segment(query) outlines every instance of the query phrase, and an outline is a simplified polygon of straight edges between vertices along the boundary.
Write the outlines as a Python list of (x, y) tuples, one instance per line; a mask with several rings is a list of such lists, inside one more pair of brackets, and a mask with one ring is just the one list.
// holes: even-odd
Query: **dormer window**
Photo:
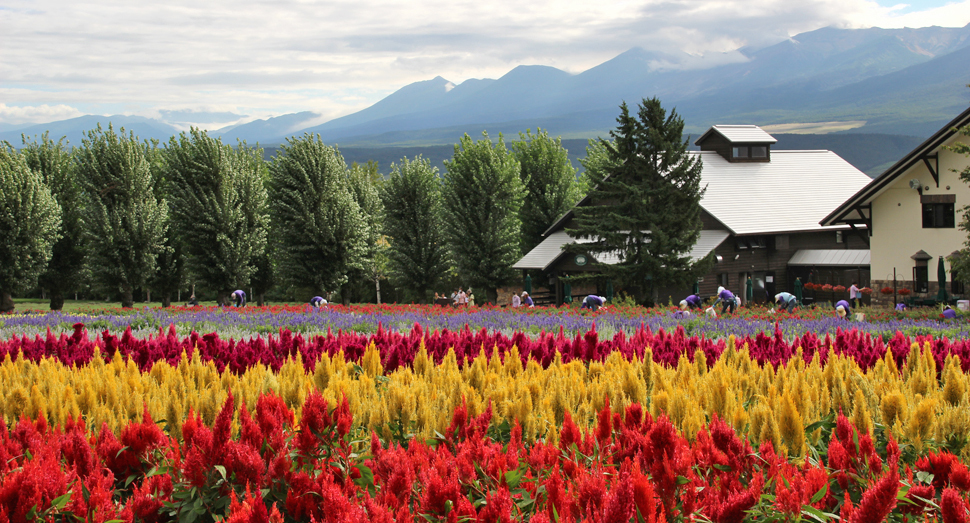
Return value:
[(770, 145), (778, 141), (757, 126), (751, 125), (717, 125), (712, 127), (694, 142), (704, 151), (711, 151), (716, 152), (730, 162), (770, 162)]

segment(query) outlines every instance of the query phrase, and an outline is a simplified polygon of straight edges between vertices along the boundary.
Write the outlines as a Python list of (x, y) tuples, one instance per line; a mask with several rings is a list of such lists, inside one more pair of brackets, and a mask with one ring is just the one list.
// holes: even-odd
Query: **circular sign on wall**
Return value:
[(575, 264), (579, 266), (583, 266), (587, 264), (588, 260), (587, 256), (583, 254), (579, 254), (575, 256)]

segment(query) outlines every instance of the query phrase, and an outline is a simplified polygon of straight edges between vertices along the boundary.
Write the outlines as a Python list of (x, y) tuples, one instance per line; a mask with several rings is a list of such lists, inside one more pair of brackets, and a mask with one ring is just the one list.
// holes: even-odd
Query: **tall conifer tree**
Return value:
[(673, 109), (668, 116), (657, 97), (641, 102), (636, 115), (631, 115), (626, 104), (622, 104), (617, 129), (610, 133), (615, 142), (603, 142), (610, 160), (602, 171), (590, 173), (590, 204), (575, 208), (575, 226), (566, 230), (572, 237), (585, 239), (591, 242), (571, 245), (569, 251), (593, 253), (594, 258), (608, 254), (619, 258), (619, 264), (601, 266), (603, 275), (633, 290), (642, 301), (650, 291), (652, 302), (657, 303), (659, 288), (676, 285), (689, 285), (706, 267), (705, 263), (695, 264), (690, 257), (690, 251), (699, 238), (702, 226), (700, 201), (705, 190), (701, 185), (702, 164), (699, 156), (688, 154), (688, 141), (683, 138), (684, 122)]
[(443, 177), (443, 202), (442, 229), (459, 276), (473, 287), (483, 289), (490, 304), (497, 302), (497, 287), (515, 280), (516, 274), (511, 267), (520, 256), (521, 220), (519, 215), (524, 198), (524, 187), (520, 178), (519, 163), (506, 148), (501, 134), (497, 143), (493, 145), (486, 132), (477, 143), (466, 134), (456, 146), (453, 159), (446, 162), (447, 170)]

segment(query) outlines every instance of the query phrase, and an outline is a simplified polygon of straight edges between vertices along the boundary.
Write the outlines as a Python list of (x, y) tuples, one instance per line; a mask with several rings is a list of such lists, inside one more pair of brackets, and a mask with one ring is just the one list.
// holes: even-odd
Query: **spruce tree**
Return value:
[(89, 132), (75, 155), (77, 175), (86, 199), (83, 212), (88, 265), (94, 281), (102, 290), (121, 293), (123, 307), (132, 307), (134, 303), (134, 290), (145, 286), (156, 269), (156, 257), (163, 248), (166, 240), (167, 203), (154, 193), (150, 158), (152, 145), (140, 143), (133, 133), (125, 134), (124, 127), (116, 134), (111, 125), (105, 131), (100, 126)]
[(267, 193), (264, 184), (264, 163), (261, 149), (248, 148), (243, 142), (236, 149), (209, 136), (206, 132), (194, 128), (171, 139), (166, 150), (166, 170), (171, 202), (172, 221), (185, 254), (188, 270), (194, 281), (217, 291), (219, 303), (223, 303), (234, 289), (247, 286), (255, 269), (255, 258), (265, 251), (268, 224)]
[(366, 253), (369, 232), (366, 220), (350, 189), (346, 163), (337, 150), (324, 144), (317, 135), (306, 134), (299, 138), (287, 138), (287, 144), (282, 145), (270, 167), (270, 182), (269, 189), (274, 248), (278, 256), (277, 269), (284, 280), (295, 286), (312, 288), (313, 292), (327, 292), (335, 290), (345, 283), (350, 269), (360, 266)]
[(520, 211), (521, 227), (521, 253), (527, 253), (542, 241), (542, 233), (560, 217), (573, 207), (581, 196), (576, 176), (577, 171), (570, 162), (567, 151), (562, 145), (561, 138), (552, 139), (545, 130), (539, 129), (535, 136), (529, 131), (520, 134), (520, 140), (511, 144), (514, 154), (520, 165), (520, 176), (525, 188), (525, 199)]
[(63, 138), (54, 143), (46, 131), (37, 141), (36, 137), (31, 140), (22, 135), (23, 147), (21, 151), (29, 167), (36, 173), (40, 175), (61, 209), (61, 224), (58, 232), (59, 238), (53, 247), (52, 254), (45, 270), (38, 278), (38, 285), (50, 293), (50, 310), (62, 310), (64, 302), (64, 296), (79, 280), (84, 268), (84, 253), (81, 192), (70, 153)]
[(636, 115), (630, 115), (627, 105), (622, 103), (617, 129), (611, 132), (614, 143), (603, 142), (610, 160), (603, 172), (590, 172), (591, 204), (575, 208), (575, 225), (567, 230), (571, 237), (590, 240), (569, 246), (571, 252), (587, 252), (596, 257), (608, 254), (619, 257), (618, 265), (601, 265), (603, 275), (631, 289), (642, 300), (650, 290), (653, 303), (657, 302), (659, 288), (675, 285), (689, 285), (707, 265), (692, 262), (690, 252), (699, 237), (702, 226), (700, 201), (704, 192), (701, 182), (702, 163), (699, 156), (688, 153), (688, 141), (683, 138), (684, 122), (673, 109), (668, 116), (657, 97), (641, 102)]
[(53, 247), (60, 233), (61, 210), (40, 174), (31, 170), (25, 158), (5, 142), (0, 145), (0, 312), (9, 312), (15, 309), (11, 294), (33, 286), (51, 258)]
[(419, 156), (412, 161), (405, 157), (400, 164), (392, 164), (390, 177), (382, 184), (381, 195), (385, 210), (384, 232), (389, 244), (389, 271), (394, 284), (406, 290), (420, 302), (426, 301), (430, 290), (448, 270), (446, 247), (443, 242), (440, 219), (442, 206), (441, 185), (438, 169), (432, 167), (430, 161)]
[(490, 141), (487, 133), (483, 133), (483, 138), (476, 143), (466, 133), (455, 147), (454, 158), (445, 162), (447, 169), (442, 179), (443, 211), (441, 220), (443, 233), (459, 277), (475, 288), (484, 289), (489, 304), (497, 302), (497, 288), (515, 279), (516, 275), (511, 266), (518, 260), (520, 253), (521, 220), (519, 215), (524, 198), (524, 187), (520, 178), (518, 161), (506, 148), (501, 134), (496, 145)]

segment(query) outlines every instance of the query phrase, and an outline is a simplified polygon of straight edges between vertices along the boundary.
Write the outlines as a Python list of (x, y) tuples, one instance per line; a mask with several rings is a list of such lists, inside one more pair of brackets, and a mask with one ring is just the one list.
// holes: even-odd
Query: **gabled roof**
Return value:
[[(842, 203), (820, 221), (821, 225), (832, 225), (845, 222), (858, 206), (867, 204), (893, 183), (914, 165), (922, 161), (926, 155), (931, 154), (949, 140), (955, 133), (954, 129), (970, 124), (970, 108), (968, 108), (925, 141), (868, 184)], [(772, 151), (773, 156), (776, 151)]]
[[(565, 245), (575, 243), (584, 243), (584, 240), (569, 237), (565, 230), (559, 230), (549, 235), (538, 245), (516, 263), (512, 268), (517, 270), (530, 269), (546, 270), (565, 253), (562, 248)], [(702, 259), (721, 244), (729, 235), (728, 231), (716, 230), (702, 230), (699, 239), (690, 252), (691, 258), (695, 261)], [(598, 262), (610, 265), (619, 263), (619, 258), (615, 255), (607, 253), (597, 255)]]
[(842, 249), (806, 249), (797, 251), (788, 262), (788, 266), (870, 266), (870, 250)]
[(778, 142), (777, 140), (758, 126), (752, 125), (714, 125), (695, 141), (695, 145), (699, 145), (709, 137), (713, 133), (719, 134), (732, 143), (764, 143), (769, 144)]
[[(798, 151), (780, 150), (771, 152), (771, 162), (730, 162), (715, 152), (689, 152), (701, 157), (703, 166), (701, 187), (706, 186), (706, 191), (700, 203), (702, 208), (736, 235), (769, 234), (826, 230), (818, 223), (825, 214), (867, 184), (871, 179), (832, 151)], [(543, 235), (549, 235), (564, 228), (575, 213), (571, 210), (556, 221)], [(587, 196), (577, 206), (589, 205), (590, 200)]]

